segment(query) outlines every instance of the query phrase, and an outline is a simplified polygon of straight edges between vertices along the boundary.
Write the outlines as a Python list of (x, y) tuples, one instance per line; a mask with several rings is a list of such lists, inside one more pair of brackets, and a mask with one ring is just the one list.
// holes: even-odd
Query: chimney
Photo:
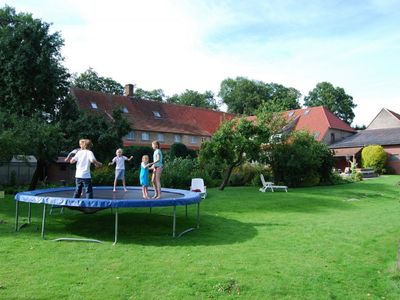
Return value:
[(124, 88), (124, 96), (133, 97), (134, 93), (134, 85), (132, 84), (126, 84)]

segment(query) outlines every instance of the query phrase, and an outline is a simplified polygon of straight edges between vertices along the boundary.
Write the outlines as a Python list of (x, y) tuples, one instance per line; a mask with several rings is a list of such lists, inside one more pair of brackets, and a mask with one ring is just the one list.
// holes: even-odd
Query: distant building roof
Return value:
[(194, 135), (211, 136), (219, 127), (222, 121), (233, 119), (235, 115), (223, 112), (202, 108), (166, 103), (156, 101), (135, 99), (125, 96), (110, 95), (98, 92), (85, 90), (72, 87), (71, 91), (75, 98), (80, 108), (90, 111), (94, 111), (105, 112), (110, 118), (114, 108), (121, 107), (127, 118), (133, 125), (134, 130), (157, 132), (163, 132)]
[(369, 130), (376, 129), (391, 128), (396, 128), (400, 127), (400, 115), (388, 109), (384, 108), (375, 116), (375, 117), (365, 130)]
[(391, 128), (375, 129), (365, 130), (361, 131), (354, 135), (349, 137), (344, 140), (337, 143), (328, 146), (333, 149), (340, 148), (361, 147), (374, 144), (385, 146), (384, 145), (400, 145), (400, 127), (397, 128)]
[[(288, 120), (288, 123), (283, 130), (286, 131), (294, 129), (295, 130), (304, 130), (314, 134), (316, 140), (320, 141), (324, 138), (326, 134), (329, 129), (335, 129), (344, 131), (349, 132), (356, 133), (356, 130), (351, 127), (346, 123), (340, 119), (331, 112), (326, 108), (322, 106), (312, 107), (286, 111), (281, 114)], [(252, 116), (247, 119), (251, 120), (255, 120), (256, 116)]]
[(288, 111), (284, 112), (284, 116), (289, 120), (293, 121), (297, 119), (296, 123), (295, 130), (305, 130), (317, 134), (316, 140), (322, 140), (326, 134), (329, 129), (335, 129), (350, 132), (357, 132), (353, 128), (343, 121), (336, 116), (326, 108), (322, 106), (315, 107), (310, 107)]

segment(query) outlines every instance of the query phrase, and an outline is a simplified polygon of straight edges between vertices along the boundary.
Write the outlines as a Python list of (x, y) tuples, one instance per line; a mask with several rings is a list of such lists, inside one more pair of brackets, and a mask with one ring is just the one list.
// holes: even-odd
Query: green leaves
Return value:
[(309, 92), (309, 95), (304, 98), (304, 105), (313, 107), (318, 106), (324, 106), (327, 108), (339, 118), (348, 124), (351, 124), (355, 116), (353, 110), (357, 105), (353, 101), (353, 96), (347, 95), (344, 89), (339, 87), (334, 87), (331, 83), (327, 82), (322, 82), (317, 84), (313, 90)]
[(60, 53), (63, 44), (63, 40), (58, 32), (50, 33), (50, 25), (38, 19), (34, 19), (30, 14), (21, 13), (17, 14), (13, 8), (6, 6), (0, 10), (0, 110), (23, 116), (37, 116), (50, 120), (54, 119), (60, 106), (68, 92), (68, 80), (69, 76), (66, 70), (61, 64), (63, 59)]
[(177, 94), (176, 94), (168, 98), (167, 97), (167, 102), (170, 103), (178, 104), (197, 107), (201, 107), (211, 109), (217, 109), (218, 107), (216, 100), (214, 97), (214, 95), (211, 91), (207, 91), (203, 93), (202, 93), (192, 90), (185, 89), (187, 90), (179, 95)]
[(79, 75), (79, 76), (75, 75), (72, 82), (72, 86), (78, 88), (83, 88), (81, 89), (96, 91), (108, 94), (119, 95), (123, 95), (123, 86), (119, 83), (112, 79), (113, 78), (99, 76), (98, 73), (91, 68), (89, 69)]
[(243, 77), (238, 77), (235, 79), (228, 78), (222, 81), (219, 94), (223, 101), (228, 107), (229, 112), (247, 115), (254, 115), (259, 110), (273, 112), (277, 112), (292, 109), (300, 108), (299, 99), (301, 95), (300, 92), (293, 88), (288, 88), (282, 85), (274, 83), (265, 83), (261, 81), (250, 80)]

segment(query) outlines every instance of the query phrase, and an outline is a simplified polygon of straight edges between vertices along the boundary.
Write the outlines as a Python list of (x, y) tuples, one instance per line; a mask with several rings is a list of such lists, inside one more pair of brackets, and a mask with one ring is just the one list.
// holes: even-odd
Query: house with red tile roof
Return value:
[(80, 108), (94, 113), (99, 112), (104, 113), (111, 118), (113, 109), (120, 108), (124, 113), (130, 123), (133, 130), (123, 139), (124, 146), (150, 146), (153, 140), (157, 140), (161, 143), (161, 148), (167, 149), (175, 142), (179, 142), (185, 144), (188, 148), (196, 150), (200, 148), (202, 142), (210, 139), (223, 121), (233, 119), (235, 115), (223, 112), (210, 110), (203, 108), (165, 103), (157, 101), (145, 100), (135, 98), (133, 92), (131, 85), (126, 85), (124, 96), (113, 95), (76, 88), (72, 88), (71, 92)]
[(314, 136), (316, 140), (328, 144), (328, 145), (344, 139), (356, 133), (356, 131), (346, 123), (337, 117), (324, 106), (319, 106), (315, 107), (310, 107), (283, 112), (284, 117), (288, 120), (288, 127), (298, 131), (300, 130), (307, 131)]
[(361, 151), (365, 146), (372, 145), (381, 145), (385, 150), (388, 155), (388, 160), (387, 164), (396, 174), (400, 174), (400, 115), (388, 109), (383, 108), (372, 121), (365, 130), (361, 131), (356, 134), (341, 141), (333, 144), (329, 147), (332, 149), (337, 160), (337, 167), (342, 169), (350, 164), (348, 163), (354, 156), (360, 167), (361, 155)]

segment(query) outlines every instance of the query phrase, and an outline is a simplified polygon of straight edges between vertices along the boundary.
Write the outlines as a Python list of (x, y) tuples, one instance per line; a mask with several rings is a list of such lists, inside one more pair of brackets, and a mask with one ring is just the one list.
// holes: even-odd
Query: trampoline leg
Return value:
[(18, 221), (19, 205), (19, 201), (16, 201), (16, 207), (15, 222), (15, 231), (19, 231), (18, 225)]
[(185, 213), (186, 219), (188, 216), (188, 207), (189, 206), (185, 205)]
[(31, 222), (31, 203), (29, 203), (28, 206), (28, 224), (32, 223)]
[(46, 204), (44, 204), (43, 209), (42, 224), (41, 236), (43, 240), (45, 237), (45, 226), (46, 210)]
[(150, 215), (152, 212), (152, 207), (150, 207), (150, 210), (149, 208), (150, 211)]
[(115, 208), (115, 233), (113, 246), (114, 245), (117, 243), (118, 233), (118, 208)]
[(199, 229), (200, 225), (200, 201), (197, 205), (197, 229)]
[(173, 235), (172, 235), (175, 239), (176, 225), (176, 206), (174, 206), (173, 209)]

